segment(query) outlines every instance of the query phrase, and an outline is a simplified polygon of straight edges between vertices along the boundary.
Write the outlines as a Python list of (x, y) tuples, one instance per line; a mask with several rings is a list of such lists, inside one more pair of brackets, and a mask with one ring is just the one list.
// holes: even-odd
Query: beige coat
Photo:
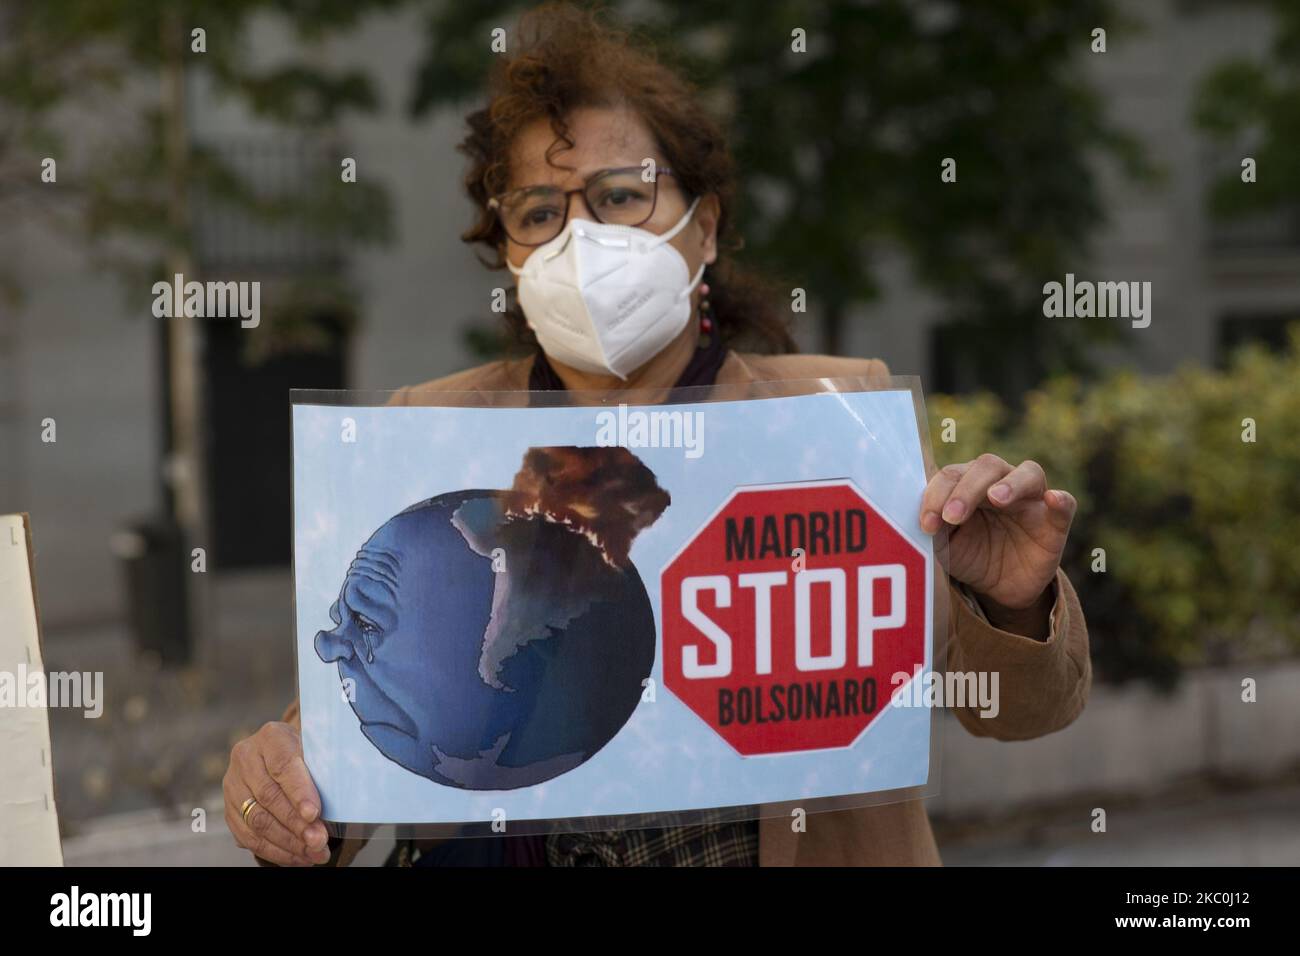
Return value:
[[(1000, 711), (995, 718), (981, 718), (974, 709), (956, 709), (956, 717), (971, 734), (1009, 741), (1038, 737), (1068, 726), (1084, 708), (1092, 679), (1085, 619), (1073, 588), (1063, 571), (1057, 571), (1050, 637), (1041, 642), (994, 628), (964, 590), (950, 584), (947, 670), (1000, 673)], [(776, 814), (760, 822), (760, 861), (763, 866), (814, 865), (939, 865), (940, 859), (923, 803), (917, 799), (860, 808), (809, 814), (805, 832), (794, 833), (787, 808), (771, 808)], [(802, 355), (767, 356), (730, 352), (717, 376), (717, 383), (744, 386), (760, 382), (788, 382), (824, 378), (878, 378), (890, 374), (881, 360)], [(391, 404), (418, 405), (431, 393), (445, 393), (428, 403), (446, 404), (449, 392), (481, 393), (526, 390), (531, 359), (492, 363), (398, 391)], [(347, 863), (360, 848), (360, 841), (348, 840), (337, 862)], [(770, 397), (784, 389), (770, 385), (749, 388), (750, 393)], [(297, 724), (296, 701), (284, 717)], [(501, 404), (523, 404), (524, 396), (510, 396)], [(790, 385), (791, 394), (809, 389)]]

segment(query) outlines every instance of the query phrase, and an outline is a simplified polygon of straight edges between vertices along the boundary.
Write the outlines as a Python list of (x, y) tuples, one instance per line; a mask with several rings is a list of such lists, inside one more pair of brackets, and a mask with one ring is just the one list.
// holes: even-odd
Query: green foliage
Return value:
[[(158, 277), (165, 255), (191, 249), (193, 214), (188, 207), (196, 198), (234, 211), (252, 225), (292, 228), (320, 242), (383, 241), (391, 231), (391, 210), (386, 191), (370, 182), (341, 184), (338, 165), (313, 168), (293, 192), (267, 190), (253, 171), (237, 168), (228, 155), (190, 138), (187, 120), (165, 94), (167, 74), (205, 73), (217, 95), (236, 100), (287, 137), (319, 133), (327, 143), (334, 123), (349, 112), (371, 112), (379, 105), (377, 93), (365, 72), (323, 68), (310, 46), (346, 31), (371, 12), (398, 6), (403, 0), (140, 0), (116, 4), (93, 0), (0, 0), (0, 162), (25, 167), (22, 179), (36, 180), (35, 155), (63, 155), (51, 130), (54, 110), (67, 105), (87, 110), (122, 109), (113, 96), (129, 85), (140, 105), (90, 150), (93, 157), (81, 170), (60, 164), (58, 197), (73, 197), (99, 263), (116, 270), (134, 291), (149, 276)], [(356, 315), (353, 292), (333, 274), (317, 274), (318, 294), (267, 303), (271, 316), (248, 349), (251, 358), (317, 339), (304, 326), (303, 304), (310, 301), (324, 310), (328, 334), (338, 317)], [(281, 23), (302, 43), (297, 59), (268, 66), (256, 62), (250, 37), (254, 18)], [(192, 28), (205, 30), (204, 51), (192, 51)], [(179, 129), (183, 152), (168, 149), (168, 141)]]
[[(945, 5), (888, 0), (872, 3), (789, 0), (777, 3), (645, 1), (609, 4), (619, 23), (646, 35), (659, 52), (696, 82), (727, 126), (742, 178), (741, 228), (750, 262), (808, 291), (820, 321), (822, 350), (838, 352), (848, 310), (879, 297), (881, 250), (902, 249), (916, 278), (944, 302), (948, 318), (978, 329), (970, 354), (990, 381), (1010, 394), (1018, 377), (1035, 383), (1044, 371), (1084, 367), (1085, 336), (1110, 336), (1114, 330), (1096, 323), (1038, 335), (1043, 277), (1060, 276), (1085, 256), (1088, 237), (1103, 218), (1096, 159), (1109, 158), (1130, 175), (1149, 174), (1134, 141), (1107, 122), (1097, 95), (1083, 80), (1093, 28), (1106, 27), (1113, 45), (1123, 25), (1108, 0), (1055, 3), (1038, 0), (981, 0)], [(488, 39), (493, 27), (510, 27), (524, 4), (514, 0), (442, 1), (431, 4), (427, 50), (412, 101), (416, 113), (442, 106), (462, 107), (477, 94), (492, 60)], [(957, 159), (958, 184), (940, 183), (942, 158)], [(792, 30), (806, 30), (807, 53), (792, 52)]]
[[(961, 399), (936, 395), (929, 400), (932, 441), (940, 466), (991, 451), (1014, 463), (1029, 457), (1043, 464), (1051, 485), (1071, 491), (1080, 503), (1063, 564), (1078, 590), (1086, 612), (1098, 670), (1111, 681), (1142, 677), (1167, 686), (1183, 666), (1268, 656), (1300, 650), (1300, 500), (1295, 491), (1300, 470), (1300, 326), (1291, 327), (1289, 351), (1274, 355), (1253, 346), (1237, 353), (1226, 373), (1190, 367), (1164, 378), (1140, 378), (1127, 371), (1111, 373), (1089, 385), (1068, 376), (1052, 380), (1027, 396), (1023, 413), (1013, 420), (989, 395)], [(941, 439), (943, 417), (956, 421), (958, 442), (945, 444)], [(1094, 548), (1105, 549), (1106, 573), (1092, 571)], [(1255, 420), (1257, 441), (1242, 441), (1246, 417)]]
[(1300, 205), (1300, 165), (1295, 161), (1300, 152), (1300, 104), (1300, 5), (1293, 0), (1268, 0), (1262, 5), (1271, 10), (1276, 27), (1270, 55), (1262, 60), (1239, 58), (1220, 64), (1203, 79), (1194, 101), (1193, 120), (1214, 142), (1234, 147), (1241, 156), (1252, 156), (1258, 164), (1257, 181), (1244, 187), (1237, 167), (1210, 183), (1209, 194), (1211, 212), (1228, 219)]

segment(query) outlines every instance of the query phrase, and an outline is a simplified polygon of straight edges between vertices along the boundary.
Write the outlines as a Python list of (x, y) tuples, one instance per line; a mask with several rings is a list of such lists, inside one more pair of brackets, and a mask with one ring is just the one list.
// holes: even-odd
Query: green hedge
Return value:
[[(1032, 457), (1044, 466), (1051, 485), (1072, 491), (1080, 504), (1063, 564), (1077, 588), (1086, 611), (1098, 675), (1115, 682), (1141, 677), (1169, 687), (1183, 666), (1280, 656), (1300, 651), (1300, 327), (1292, 326), (1288, 349), (1276, 355), (1254, 346), (1236, 353), (1227, 372), (1190, 367), (1160, 379), (1118, 371), (1088, 383), (1058, 377), (1026, 396), (1023, 412), (1013, 415), (991, 395), (927, 398), (934, 454), (941, 465), (991, 451), (1013, 462)], [(956, 421), (955, 443), (940, 440), (945, 417)], [(1092, 571), (1094, 548), (1105, 549), (1106, 573)], [(1242, 441), (1247, 417), (1255, 421), (1255, 442)]]

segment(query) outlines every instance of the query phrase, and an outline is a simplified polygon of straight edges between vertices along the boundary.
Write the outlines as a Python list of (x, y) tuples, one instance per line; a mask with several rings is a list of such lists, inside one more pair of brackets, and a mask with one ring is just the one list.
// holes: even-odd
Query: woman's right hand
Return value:
[[(320, 797), (305, 764), (300, 734), (294, 726), (284, 722), (268, 722), (255, 734), (238, 742), (232, 750), (229, 767), (223, 781), (226, 822), (238, 845), (251, 851), (262, 860), (282, 866), (307, 866), (327, 862), (330, 857), (326, 827), (319, 820), (321, 809)], [(256, 800), (245, 821), (240, 811), (250, 796)]]

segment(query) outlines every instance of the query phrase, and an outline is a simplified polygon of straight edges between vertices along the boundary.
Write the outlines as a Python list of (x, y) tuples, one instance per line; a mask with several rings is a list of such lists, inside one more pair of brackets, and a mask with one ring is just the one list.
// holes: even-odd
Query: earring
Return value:
[(708, 297), (710, 289), (707, 283), (701, 283), (700, 288), (701, 296), (699, 304), (700, 324), (700, 333), (698, 341), (698, 348), (706, 348), (711, 344), (714, 325), (711, 302)]

